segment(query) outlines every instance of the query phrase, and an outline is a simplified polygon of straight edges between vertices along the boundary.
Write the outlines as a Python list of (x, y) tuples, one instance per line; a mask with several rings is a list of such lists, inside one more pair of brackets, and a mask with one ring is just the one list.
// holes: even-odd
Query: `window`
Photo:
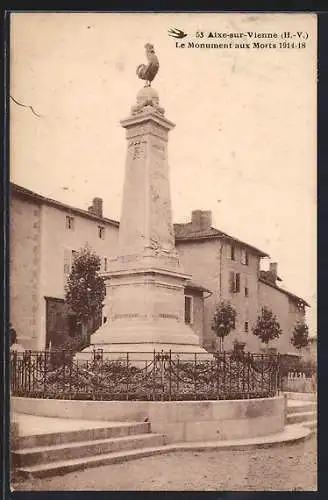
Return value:
[(249, 265), (249, 255), (247, 250), (246, 249), (242, 249), (241, 252), (241, 263), (244, 265)]
[(74, 250), (70, 250), (69, 248), (65, 248), (64, 251), (64, 274), (67, 279), (68, 276), (71, 272), (74, 261), (78, 253), (78, 252)]
[(102, 226), (98, 226), (98, 235), (100, 239), (104, 239), (105, 237), (105, 228)]
[(192, 299), (194, 299), (190, 296), (185, 296), (185, 323), (190, 324), (193, 322), (193, 303)]
[(71, 268), (72, 266), (73, 265), (78, 252), (74, 250), (72, 250), (71, 255)]
[(249, 295), (248, 281), (246, 277), (245, 279), (245, 283), (244, 292), (245, 297), (248, 297)]
[(238, 293), (240, 292), (240, 273), (235, 273), (235, 292)]
[(240, 273), (236, 273), (232, 271), (230, 271), (229, 274), (229, 287), (230, 293), (239, 293), (240, 291)]
[(70, 230), (74, 230), (74, 217), (70, 216), (66, 216), (66, 229)]
[(244, 329), (245, 333), (248, 333), (249, 331), (249, 324), (247, 320), (244, 324)]
[(229, 247), (229, 255), (230, 259), (234, 261), (235, 259), (235, 246), (232, 244), (230, 244)]
[(64, 275), (66, 275), (67, 276), (70, 272), (70, 253), (68, 249), (65, 249), (64, 252)]
[(107, 266), (108, 260), (107, 262), (107, 257), (105, 257), (104, 260), (104, 271), (107, 271)]

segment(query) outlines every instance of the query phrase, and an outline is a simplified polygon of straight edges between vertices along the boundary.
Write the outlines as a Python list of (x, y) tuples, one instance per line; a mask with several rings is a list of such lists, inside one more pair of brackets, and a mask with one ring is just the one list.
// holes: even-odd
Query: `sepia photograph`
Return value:
[(10, 491), (317, 491), (317, 322), (317, 14), (308, 13), (20, 12), (10, 12), (9, 131), (10, 135), (9, 188), (9, 292)]

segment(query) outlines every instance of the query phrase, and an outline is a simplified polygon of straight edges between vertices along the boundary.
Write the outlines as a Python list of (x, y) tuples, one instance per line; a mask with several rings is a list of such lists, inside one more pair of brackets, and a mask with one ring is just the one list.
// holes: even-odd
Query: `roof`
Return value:
[(204, 230), (195, 230), (195, 226), (191, 223), (184, 223), (174, 224), (175, 238), (177, 242), (194, 240), (195, 241), (210, 239), (223, 239), (234, 242), (242, 246), (249, 248), (253, 252), (261, 257), (269, 257), (269, 255), (261, 250), (249, 244), (229, 235), (226, 233), (213, 227), (210, 227)]
[(95, 214), (90, 212), (86, 210), (80, 209), (53, 199), (46, 197), (35, 192), (17, 185), (13, 183), (10, 183), (11, 191), (21, 196), (32, 199), (38, 203), (43, 203), (54, 207), (63, 210), (67, 211), (74, 214), (79, 215), (95, 220), (108, 223), (116, 227), (119, 227), (119, 222), (115, 220), (104, 217), (100, 217)]
[[(201, 240), (215, 238), (223, 238), (230, 240), (247, 247), (252, 251), (262, 257), (268, 257), (269, 255), (251, 245), (229, 235), (213, 227), (202, 231), (195, 231), (191, 223), (184, 224), (174, 224), (175, 239), (177, 242), (182, 241)], [(81, 209), (47, 197), (13, 183), (10, 183), (11, 187), (11, 191), (22, 196), (32, 199), (36, 202), (43, 203), (68, 212), (86, 217), (90, 219), (96, 220), (110, 224), (116, 227), (119, 227), (119, 221), (105, 217), (100, 217), (86, 210)]]
[(311, 307), (305, 300), (298, 296), (292, 293), (287, 290), (277, 286), (277, 285), (272, 282), (267, 280), (260, 276), (259, 281), (267, 285), (272, 287), (285, 294), (291, 299), (295, 301), (300, 301), (304, 306)]
[(202, 291), (200, 292), (205, 292), (212, 293), (211, 291), (203, 286), (196, 283), (192, 281), (188, 281), (185, 286), (185, 288), (187, 288)]

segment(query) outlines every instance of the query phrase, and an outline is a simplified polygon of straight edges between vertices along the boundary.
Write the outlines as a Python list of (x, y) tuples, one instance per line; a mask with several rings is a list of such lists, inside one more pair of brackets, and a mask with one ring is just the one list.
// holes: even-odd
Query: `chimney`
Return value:
[(103, 199), (98, 197), (94, 197), (92, 203), (92, 207), (88, 207), (90, 208), (88, 210), (92, 213), (93, 213), (99, 217), (103, 218)]
[(277, 270), (277, 267), (278, 265), (275, 261), (274, 263), (270, 263), (270, 265), (269, 270), (271, 274), (274, 281), (275, 283), (277, 279), (278, 268)]
[(193, 228), (199, 231), (203, 231), (211, 228), (212, 222), (212, 212), (210, 211), (194, 210), (192, 212), (192, 218), (191, 220)]

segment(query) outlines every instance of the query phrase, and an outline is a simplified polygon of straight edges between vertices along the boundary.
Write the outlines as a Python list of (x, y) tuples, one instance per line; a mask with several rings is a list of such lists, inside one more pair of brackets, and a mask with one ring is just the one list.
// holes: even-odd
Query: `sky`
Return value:
[[(193, 209), (212, 210), (214, 226), (268, 253), (272, 262), (278, 262), (278, 272), (284, 287), (308, 301), (312, 308), (306, 314), (312, 336), (316, 333), (316, 32), (316, 16), (312, 14), (262, 14), (64, 13), (16, 13), (11, 16), (10, 75), (10, 94), (20, 105), (10, 100), (10, 177), (13, 182), (44, 195), (86, 210), (94, 196), (104, 199), (104, 216), (120, 219), (127, 139), (119, 121), (128, 116), (143, 83), (136, 76), (136, 65), (146, 62), (144, 44), (153, 43), (160, 62), (160, 69), (152, 85), (158, 93), (167, 118), (177, 125), (169, 134), (169, 157), (173, 222), (188, 222)], [(211, 32), (307, 32), (308, 36), (304, 49), (218, 49), (176, 48), (176, 42), (224, 42), (220, 39), (201, 40), (195, 37), (196, 31)], [(182, 29), (189, 36), (182, 40), (168, 36), (168, 28)]]

